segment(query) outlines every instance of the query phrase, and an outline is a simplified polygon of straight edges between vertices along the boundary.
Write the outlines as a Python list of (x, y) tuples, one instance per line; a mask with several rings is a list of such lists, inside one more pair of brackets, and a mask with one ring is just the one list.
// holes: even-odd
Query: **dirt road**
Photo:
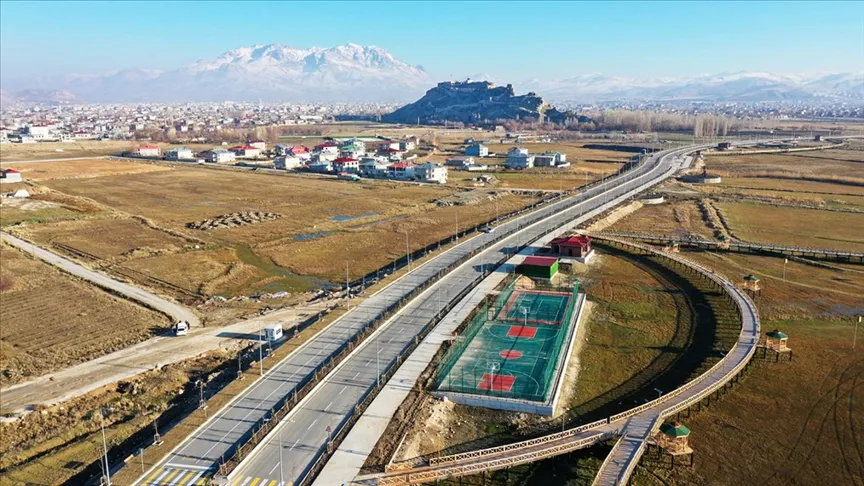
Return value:
[(88, 281), (100, 287), (113, 291), (148, 307), (169, 315), (173, 321), (185, 320), (194, 328), (201, 326), (197, 315), (190, 309), (177, 303), (158, 296), (145, 290), (117, 280), (96, 271), (89, 269), (26, 241), (4, 232), (0, 232), (0, 237), (3, 241), (24, 251), (70, 274)]
[(178, 337), (172, 335), (160, 336), (116, 352), (31, 381), (15, 385), (1, 391), (0, 396), (0, 407), (4, 414), (25, 412), (35, 404), (53, 405), (121, 380), (166, 364), (189, 359), (208, 351), (240, 345), (246, 339), (257, 339), (260, 327), (281, 322), (285, 328), (289, 328), (326, 307), (328, 302), (323, 302), (282, 310), (227, 326), (216, 328), (193, 328), (189, 335)]

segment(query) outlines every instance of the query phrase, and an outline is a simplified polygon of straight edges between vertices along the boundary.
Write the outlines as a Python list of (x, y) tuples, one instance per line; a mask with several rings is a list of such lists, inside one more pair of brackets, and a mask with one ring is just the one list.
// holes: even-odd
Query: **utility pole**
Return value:
[(785, 283), (786, 279), (786, 266), (788, 262), (788, 258), (784, 258), (783, 271), (783, 280)]
[(100, 409), (101, 426), (101, 430), (103, 442), (104, 455), (105, 471), (106, 482), (107, 486), (111, 486), (110, 467), (108, 458), (107, 443), (104, 425), (104, 408)]
[(347, 260), (346, 262), (346, 299), (347, 309), (349, 312), (351, 308), (350, 305), (350, 292), (349, 269), (349, 264)]
[(259, 373), (262, 377), (264, 373), (263, 354), (263, 346), (262, 337), (261, 324), (259, 321), (259, 332), (258, 336), (259, 346)]
[(280, 427), (279, 434), (279, 452), (280, 482), (280, 486), (285, 486), (284, 478), (283, 457), (282, 431)]
[(379, 341), (376, 337), (376, 370), (377, 368), (376, 385), (378, 387), (380, 387), (380, 378), (381, 374), (380, 369), (380, 350)]
[(857, 315), (857, 320), (855, 325), (855, 329), (853, 335), (853, 351), (855, 350), (857, 337), (857, 332), (859, 324), (862, 322), (862, 317), (860, 314), (858, 317)]
[(456, 228), (455, 239), (457, 241), (458, 241), (459, 233), (458, 211), (458, 206), (455, 212), (455, 213)]

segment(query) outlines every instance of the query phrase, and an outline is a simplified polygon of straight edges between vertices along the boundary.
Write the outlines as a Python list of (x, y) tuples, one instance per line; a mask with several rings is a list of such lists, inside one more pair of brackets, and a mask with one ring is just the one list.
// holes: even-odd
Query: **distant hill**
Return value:
[(498, 120), (542, 120), (560, 124), (569, 119), (581, 122), (590, 120), (573, 112), (561, 112), (545, 102), (540, 96), (533, 92), (517, 96), (511, 84), (497, 88), (494, 83), (487, 81), (471, 81), (459, 82), (447, 81), (438, 84), (417, 101), (402, 107), (381, 118), (386, 122), (411, 124), (415, 123), (432, 124), (448, 122), (458, 122), (478, 124), (494, 122)]
[(0, 90), (0, 105), (6, 106), (18, 103), (31, 103), (50, 104), (73, 103), (80, 101), (71, 93), (64, 90), (54, 90), (28, 89), (14, 92), (10, 92), (6, 90)]

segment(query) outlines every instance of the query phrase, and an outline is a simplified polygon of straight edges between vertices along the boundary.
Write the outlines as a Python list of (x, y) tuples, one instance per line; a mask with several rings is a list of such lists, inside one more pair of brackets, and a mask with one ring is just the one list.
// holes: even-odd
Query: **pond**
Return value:
[(334, 284), (322, 279), (297, 274), (288, 269), (275, 264), (271, 259), (262, 257), (256, 254), (250, 246), (246, 245), (237, 245), (235, 248), (238, 258), (244, 263), (254, 266), (265, 274), (277, 277), (281, 277), (278, 280), (269, 282), (254, 292), (259, 293), (264, 293), (284, 291), (293, 292), (303, 292), (322, 288), (329, 289), (334, 287)]
[(331, 217), (331, 221), (339, 222), (350, 221), (355, 219), (359, 219), (376, 216), (380, 214), (372, 212), (374, 213), (368, 213), (357, 216), (342, 216), (342, 215)]

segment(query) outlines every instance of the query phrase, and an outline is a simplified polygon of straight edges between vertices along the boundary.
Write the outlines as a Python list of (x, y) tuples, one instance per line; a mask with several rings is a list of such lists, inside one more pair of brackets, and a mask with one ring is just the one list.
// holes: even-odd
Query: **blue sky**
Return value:
[(328, 47), (349, 42), (383, 47), (407, 63), (420, 64), (437, 79), (483, 73), (499, 79), (555, 79), (590, 73), (643, 77), (691, 75), (746, 70), (796, 74), (864, 70), (864, 2), (636, 2), (611, 3), (547, 2), (336, 2), (332, 3), (220, 2), (27, 2), (3, 0), (0, 4), (0, 74), (4, 79), (77, 73), (98, 73), (127, 68), (172, 69), (200, 59), (209, 59), (234, 48), (256, 44), (280, 43), (297, 47)]

